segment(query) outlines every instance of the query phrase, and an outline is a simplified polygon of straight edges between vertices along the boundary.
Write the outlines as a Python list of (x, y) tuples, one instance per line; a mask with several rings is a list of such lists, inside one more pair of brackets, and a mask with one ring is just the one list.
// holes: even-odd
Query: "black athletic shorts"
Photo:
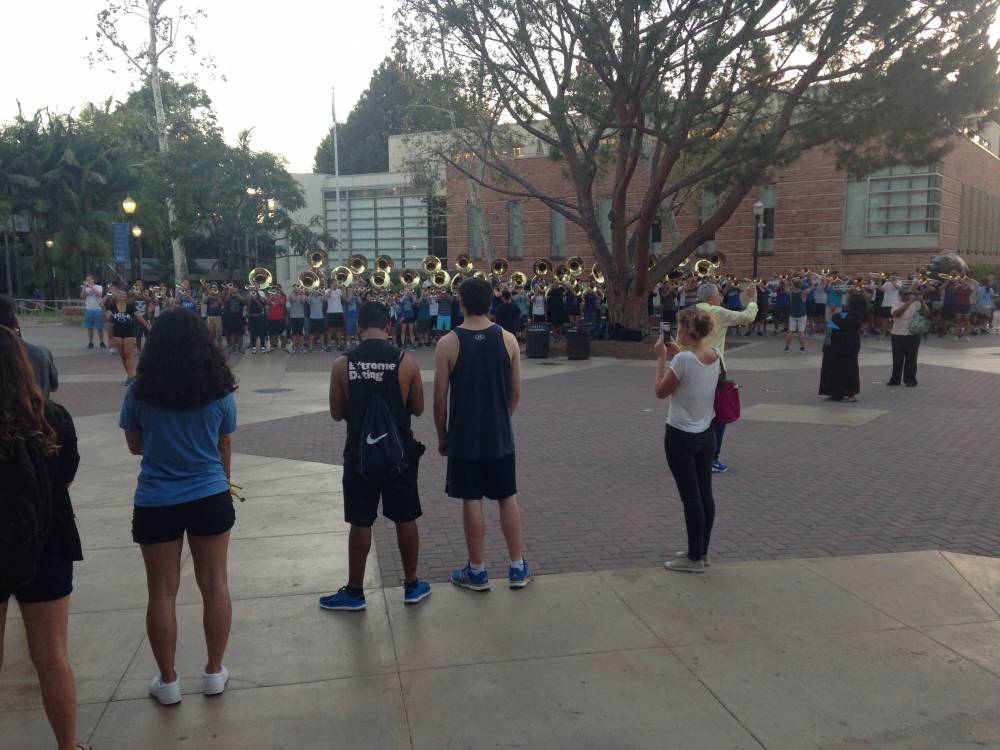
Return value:
[(344, 328), (345, 324), (345, 318), (343, 313), (328, 313), (326, 318), (327, 328)]
[(515, 453), (495, 459), (453, 459), (449, 457), (447, 463), (446, 494), (451, 497), (466, 500), (477, 500), (485, 497), (494, 500), (502, 500), (517, 494), (516, 478)]
[(142, 545), (168, 542), (183, 538), (185, 532), (190, 536), (215, 536), (229, 531), (235, 523), (235, 512), (231, 495), (228, 491), (197, 500), (175, 505), (155, 507), (135, 507), (133, 515), (132, 535), (135, 542)]
[(892, 317), (891, 311), (891, 307), (883, 306), (879, 308), (879, 317), (886, 319), (891, 319)]
[(292, 335), (302, 335), (304, 328), (304, 318), (289, 318), (289, 333)]
[(246, 323), (242, 315), (230, 315), (222, 315), (222, 323), (223, 333), (228, 336), (234, 336), (243, 335)]
[(12, 591), (0, 591), (0, 603), (6, 602), (12, 594), (20, 603), (41, 603), (55, 601), (69, 595), (73, 589), (73, 562), (58, 554), (53, 554), (46, 550), (39, 561), (35, 577), (26, 584), (16, 588)]
[(286, 324), (284, 319), (275, 320), (269, 319), (267, 322), (269, 335), (273, 337), (283, 335), (286, 328)]
[(672, 324), (677, 322), (677, 312), (675, 308), (670, 310), (663, 310), (661, 317), (661, 322), (670, 323)]
[(404, 523), (416, 520), (422, 513), (419, 497), (418, 482), (419, 460), (425, 449), (422, 444), (417, 443), (412, 456), (408, 457), (408, 465), (402, 473), (390, 479), (382, 481), (370, 481), (361, 476), (351, 462), (345, 462), (342, 482), (344, 498), (345, 521), (354, 526), (370, 528), (377, 517), (380, 498), (383, 516), (396, 523)]

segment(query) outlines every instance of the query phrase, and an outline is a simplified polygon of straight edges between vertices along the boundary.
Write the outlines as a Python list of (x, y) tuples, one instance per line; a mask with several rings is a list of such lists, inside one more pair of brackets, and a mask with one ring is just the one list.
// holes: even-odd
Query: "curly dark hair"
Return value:
[(225, 359), (221, 350), (212, 339), (205, 323), (193, 312), (179, 307), (164, 312), (156, 321), (147, 337), (138, 362), (134, 392), (136, 399), (166, 408), (188, 410), (202, 407), (237, 390), (236, 380)]

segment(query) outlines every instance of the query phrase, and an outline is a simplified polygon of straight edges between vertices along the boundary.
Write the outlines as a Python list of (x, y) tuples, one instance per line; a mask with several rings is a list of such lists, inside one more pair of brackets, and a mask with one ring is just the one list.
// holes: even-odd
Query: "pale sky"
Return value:
[[(228, 141), (234, 142), (240, 129), (254, 127), (252, 146), (286, 156), (291, 172), (311, 172), (316, 147), (331, 125), (331, 86), (336, 86), (337, 116), (342, 123), (367, 85), (372, 71), (391, 50), (392, 13), (398, 0), (167, 0), (164, 12), (171, 13), (181, 4), (188, 9), (199, 7), (209, 14), (194, 30), (201, 51), (211, 54), (226, 81), (198, 72), (196, 81), (208, 91)], [(136, 80), (123, 62), (112, 75), (104, 66), (89, 69), (85, 55), (94, 48), (95, 15), (107, 4), (101, 0), (5, 0), (0, 18), (4, 33), (0, 45), (0, 123), (14, 118), (19, 99), (27, 116), (43, 105), (64, 113), (89, 101), (103, 102), (110, 94), (122, 101)], [(193, 70), (184, 52), (178, 57), (179, 68)]]

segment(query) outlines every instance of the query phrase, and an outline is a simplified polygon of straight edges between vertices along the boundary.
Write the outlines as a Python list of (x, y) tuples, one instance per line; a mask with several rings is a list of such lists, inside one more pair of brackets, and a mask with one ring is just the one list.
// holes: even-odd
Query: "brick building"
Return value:
[[(772, 182), (751, 193), (713, 240), (698, 248), (701, 255), (722, 254), (725, 259), (724, 272), (744, 276), (750, 275), (755, 229), (753, 205), (758, 199), (765, 205), (759, 263), (760, 275), (802, 267), (835, 269), (843, 274), (895, 270), (906, 272), (925, 266), (933, 255), (955, 251), (970, 263), (1000, 263), (1000, 160), (996, 133), (991, 141), (979, 134), (968, 137), (956, 134), (953, 149), (936, 165), (891, 167), (860, 178), (838, 171), (833, 154), (823, 149), (813, 149), (788, 168), (775, 171)], [(446, 179), (448, 252), (452, 258), (463, 252), (482, 259), (491, 241), (494, 257), (509, 258), (512, 269), (528, 271), (536, 258), (583, 257), (588, 265), (595, 259), (582, 229), (536, 200), (514, 198), (483, 189), (480, 197), (483, 219), (469, 199), (469, 182), (457, 169), (449, 168)], [(552, 195), (573, 195), (559, 163), (546, 157), (540, 145), (528, 140), (508, 165)], [(706, 194), (677, 219), (682, 235), (713, 209), (713, 196)], [(668, 233), (653, 227), (653, 253), (667, 251)], [(599, 213), (606, 217), (611, 201), (602, 201)]]

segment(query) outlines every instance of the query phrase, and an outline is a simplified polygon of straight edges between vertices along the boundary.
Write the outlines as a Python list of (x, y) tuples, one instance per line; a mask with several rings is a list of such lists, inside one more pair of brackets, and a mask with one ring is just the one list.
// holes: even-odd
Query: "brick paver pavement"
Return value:
[[(936, 548), (1000, 556), (1000, 464), (995, 459), (998, 375), (922, 365), (918, 389), (890, 389), (881, 384), (887, 377), (885, 368), (863, 367), (860, 407), (886, 409), (888, 413), (860, 427), (741, 420), (729, 429), (722, 454), (732, 471), (714, 479), (718, 513), (712, 551), (718, 559), (764, 559)], [(616, 364), (601, 368), (562, 373), (525, 382), (522, 404), (515, 419), (519, 487), (524, 509), (526, 556), (538, 571), (547, 573), (654, 565), (686, 545), (680, 503), (664, 459), (662, 439), (665, 404), (652, 396), (653, 368)], [(429, 399), (427, 415), (414, 421), (416, 436), (429, 448), (421, 464), (421, 574), (440, 581), (466, 557), (458, 502), (443, 496), (444, 459), (437, 455)], [(235, 450), (246, 453), (341, 464), (344, 429), (324, 412), (245, 426), (236, 435)], [(744, 408), (758, 403), (812, 405), (838, 411), (856, 406), (829, 403), (816, 396), (817, 370), (739, 372)], [(397, 583), (402, 575), (390, 525), (380, 518), (376, 529), (379, 559), (386, 584)], [(506, 557), (495, 508), (488, 508), (487, 559), (496, 575), (504, 569)], [(326, 355), (291, 360), (298, 371), (326, 369)], [(418, 353), (422, 368), (430, 368), (429, 352)]]

